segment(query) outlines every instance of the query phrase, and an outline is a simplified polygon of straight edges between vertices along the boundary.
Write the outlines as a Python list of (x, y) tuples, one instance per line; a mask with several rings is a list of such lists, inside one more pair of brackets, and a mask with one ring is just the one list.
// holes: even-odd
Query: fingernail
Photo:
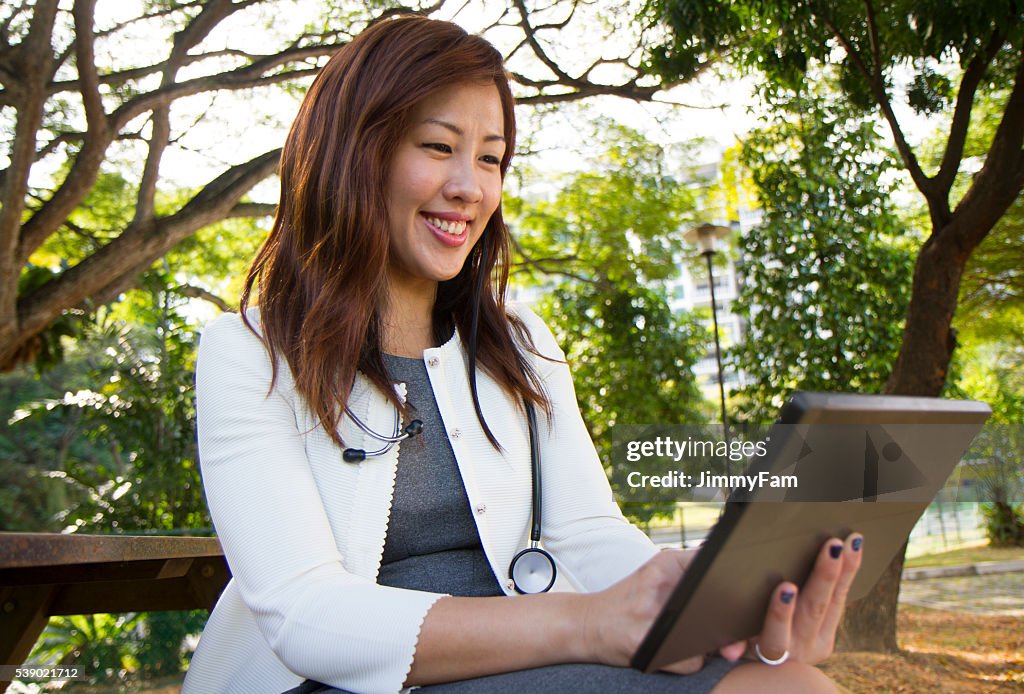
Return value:
[(795, 595), (793, 591), (786, 590), (781, 592), (780, 598), (783, 604), (787, 604), (787, 605), (791, 603)]
[(852, 548), (855, 552), (860, 550), (863, 542), (863, 538), (858, 537), (853, 540), (851, 544)]
[(838, 559), (841, 555), (842, 549), (842, 545), (835, 544), (829, 547), (829, 553), (832, 559)]

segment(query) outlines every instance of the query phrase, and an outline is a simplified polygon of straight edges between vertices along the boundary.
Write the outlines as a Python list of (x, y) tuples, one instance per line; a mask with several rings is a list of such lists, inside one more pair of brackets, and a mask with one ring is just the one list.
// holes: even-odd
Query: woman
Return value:
[[(621, 516), (580, 417), (566, 363), (550, 332), (532, 312), (503, 305), (510, 240), (500, 212), (501, 188), (515, 142), (513, 100), (498, 52), (450, 23), (404, 16), (367, 29), (323, 68), (304, 101), (282, 152), (280, 203), (274, 226), (250, 271), (239, 316), (225, 315), (204, 330), (197, 372), (200, 446), (204, 483), (215, 525), (234, 576), (211, 615), (185, 682), (185, 692), (393, 691), (418, 684), (435, 691), (559, 691), (568, 686), (585, 691), (829, 691), (830, 682), (810, 665), (829, 655), (848, 586), (859, 564), (859, 545), (829, 541), (800, 597), (791, 583), (778, 586), (757, 644), (763, 661), (790, 659), (778, 668), (754, 661), (736, 665), (747, 644), (732, 644), (713, 659), (690, 659), (661, 674), (646, 675), (627, 669), (628, 660), (690, 558), (686, 552), (659, 551)], [(509, 563), (530, 542), (531, 436), (543, 461), (543, 542), (564, 578), (579, 591), (516, 596)], [(532, 432), (527, 413), (539, 412)]]

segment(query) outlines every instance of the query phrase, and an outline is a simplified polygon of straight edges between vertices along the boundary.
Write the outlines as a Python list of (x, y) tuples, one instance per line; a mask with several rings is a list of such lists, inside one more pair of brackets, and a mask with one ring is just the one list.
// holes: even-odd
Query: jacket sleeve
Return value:
[(289, 387), (291, 375), (286, 364), (279, 366), (276, 387), (270, 391), (271, 367), (267, 350), (236, 314), (228, 314), (208, 325), (201, 338), (197, 367), (198, 436), (203, 482), (213, 521), (240, 594), (274, 653), (294, 673), (326, 684), (362, 692), (398, 692), (409, 672), (421, 623), (439, 594), (385, 587), (346, 571), (306, 456), (296, 410), (300, 401)]
[(637, 569), (657, 552), (657, 548), (645, 534), (625, 519), (613, 496), (607, 477), (582, 418), (577, 401), (570, 371), (563, 353), (549, 329), (537, 315), (527, 308), (517, 307), (515, 312), (528, 328), (536, 350), (546, 358), (536, 357), (533, 362), (554, 408), (550, 425), (539, 412), (538, 421), (542, 455), (543, 543), (558, 563), (559, 571), (565, 573), (578, 588), (587, 591), (597, 591), (617, 582)]

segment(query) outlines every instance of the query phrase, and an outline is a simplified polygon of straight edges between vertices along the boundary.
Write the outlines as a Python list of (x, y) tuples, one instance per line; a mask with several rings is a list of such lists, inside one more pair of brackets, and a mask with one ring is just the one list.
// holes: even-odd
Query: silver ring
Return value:
[(790, 655), (788, 650), (785, 650), (783, 654), (777, 659), (770, 659), (764, 656), (759, 647), (759, 644), (755, 643), (755, 651), (759, 660), (765, 664), (771, 666), (778, 666), (786, 662)]

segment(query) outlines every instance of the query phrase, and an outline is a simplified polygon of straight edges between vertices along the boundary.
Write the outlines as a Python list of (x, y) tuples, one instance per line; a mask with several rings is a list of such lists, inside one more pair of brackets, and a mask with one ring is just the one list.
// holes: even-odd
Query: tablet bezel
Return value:
[[(830, 536), (844, 538), (855, 528), (866, 535), (863, 565), (848, 599), (853, 600), (867, 593), (899, 550), (930, 501), (872, 502), (763, 502), (748, 494), (745, 501), (727, 501), (722, 515), (678, 583), (631, 660), (632, 667), (650, 672), (692, 655), (711, 652), (724, 645), (759, 633), (770, 590), (782, 580), (792, 580), (800, 586), (809, 574), (821, 544)], [(788, 556), (786, 568), (779, 575), (765, 576), (755, 595), (740, 595), (716, 608), (714, 622), (703, 629), (686, 632), (679, 645), (669, 640), (678, 619), (685, 614), (691, 599), (697, 594), (706, 576), (713, 576), (718, 562), (724, 562), (719, 571), (741, 571), (736, 558), (723, 553), (730, 541), (743, 546), (732, 534), (755, 506), (754, 514), (770, 515), (781, 504), (802, 504), (798, 512), (814, 517), (813, 526), (801, 520), (802, 535), (784, 540), (789, 544), (782, 552)], [(968, 425), (978, 431), (992, 412), (985, 403), (904, 396), (797, 392), (783, 408), (777, 425), (816, 424), (899, 424)], [(752, 470), (771, 467), (772, 460), (763, 460), (750, 466)], [(948, 464), (951, 472), (959, 460), (959, 455)]]

